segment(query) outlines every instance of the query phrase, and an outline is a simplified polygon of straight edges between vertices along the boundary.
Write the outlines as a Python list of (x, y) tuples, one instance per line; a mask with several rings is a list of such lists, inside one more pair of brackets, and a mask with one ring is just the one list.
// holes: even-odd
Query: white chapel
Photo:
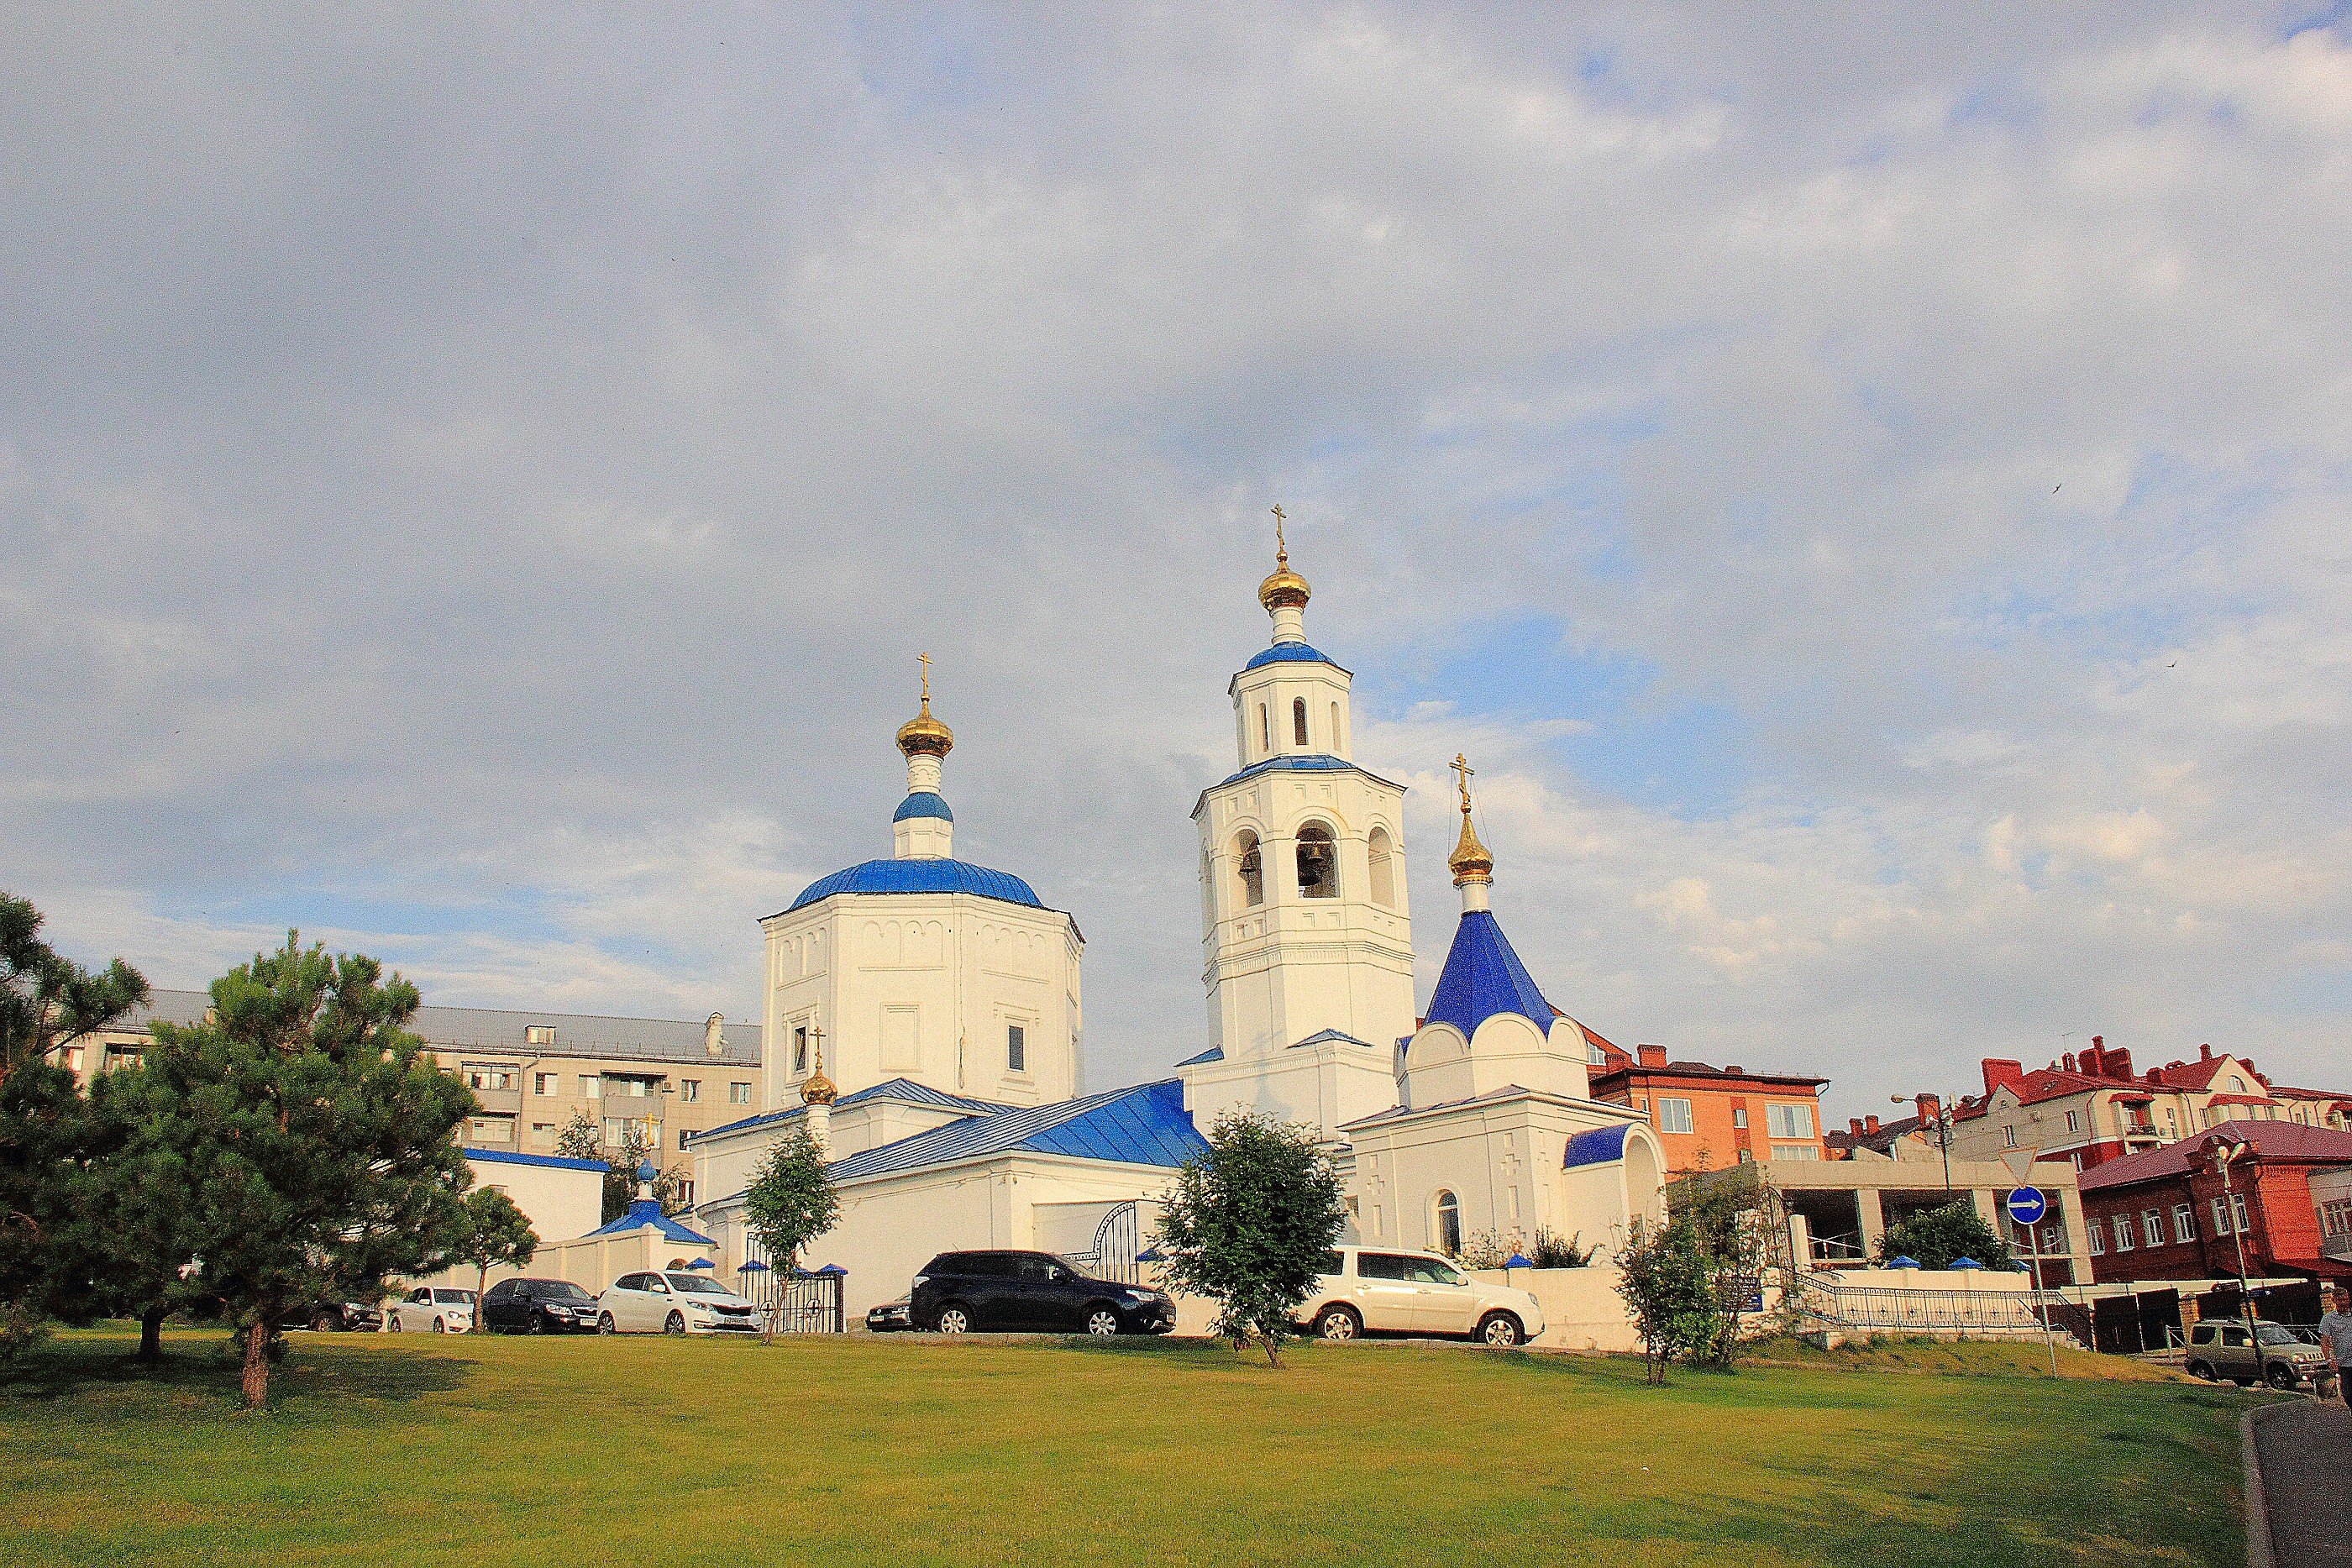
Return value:
[(1001, 1247), (1057, 1250), (1112, 1277), (1132, 1278), (1158, 1197), (1222, 1113), (1236, 1107), (1314, 1128), (1346, 1183), (1354, 1240), (1452, 1250), (1478, 1230), (1530, 1239), (1543, 1228), (1612, 1251), (1636, 1223), (1663, 1216), (1664, 1155), (1636, 1111), (1589, 1098), (1585, 1031), (1548, 1002), (1505, 936), (1490, 904), (1496, 862), (1475, 831), (1465, 763), (1453, 873), (1464, 910), (1425, 1012), (1416, 1012), (1402, 786), (1355, 763), (1349, 672), (1306, 640), (1308, 587), (1282, 549), (1259, 591), (1273, 637), (1231, 680), (1237, 769), (1198, 797), (1208, 1044), (1161, 1082), (1081, 1094), (1080, 930), (1020, 876), (956, 859), (942, 768), (954, 737), (932, 713), (927, 670), (919, 712), (897, 733), (908, 788), (892, 820), (892, 853), (822, 876), (764, 921), (766, 1059), (761, 1104), (740, 1121), (688, 1138), (700, 1223), (732, 1270), (759, 1256), (741, 1228), (744, 1185), (782, 1128), (803, 1122), (825, 1147), (843, 1205), (840, 1221), (803, 1262), (840, 1266), (851, 1312), (904, 1295), (913, 1271), (943, 1249)]

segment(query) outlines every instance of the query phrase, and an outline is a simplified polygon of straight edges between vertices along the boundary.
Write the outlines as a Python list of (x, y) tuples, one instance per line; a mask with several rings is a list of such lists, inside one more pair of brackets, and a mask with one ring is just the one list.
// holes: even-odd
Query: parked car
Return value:
[(1097, 1335), (1166, 1333), (1175, 1325), (1173, 1301), (1158, 1290), (1088, 1277), (1066, 1260), (1044, 1252), (991, 1250), (947, 1252), (937, 1256), (914, 1277), (908, 1309), (910, 1322), (943, 1333), (991, 1331), (1084, 1332)]
[(2280, 1324), (2258, 1322), (2252, 1340), (2242, 1321), (2200, 1322), (2191, 1328), (2185, 1358), (2186, 1369), (2193, 1375), (2210, 1380), (2227, 1379), (2242, 1386), (2261, 1380), (2281, 1390), (2291, 1390), (2306, 1381), (2315, 1382), (2329, 1374), (2326, 1350), (2302, 1339)]
[(1323, 1338), (1345, 1342), (1367, 1333), (1468, 1336), (1499, 1347), (1516, 1346), (1540, 1335), (1545, 1326), (1539, 1305), (1531, 1294), (1510, 1287), (1486, 1285), (1468, 1278), (1454, 1262), (1439, 1254), (1347, 1246), (1330, 1253), (1314, 1292), (1297, 1313), (1297, 1321)]
[(384, 1312), (385, 1332), (464, 1333), (471, 1329), (475, 1307), (475, 1291), (465, 1289), (418, 1286), (404, 1299), (391, 1303)]
[(480, 1302), (482, 1326), (488, 1331), (535, 1333), (594, 1333), (598, 1326), (599, 1301), (578, 1284), (565, 1281), (541, 1279), (509, 1279), (490, 1287)]
[(904, 1332), (912, 1328), (911, 1298), (902, 1298), (896, 1301), (877, 1305), (869, 1310), (866, 1321), (868, 1331), (877, 1333)]
[(281, 1329), (308, 1328), (316, 1332), (379, 1331), (383, 1324), (383, 1312), (378, 1306), (358, 1301), (319, 1301), (303, 1309), (290, 1312), (278, 1324)]
[(596, 1326), (599, 1333), (750, 1333), (758, 1332), (754, 1305), (703, 1274), (686, 1270), (636, 1271), (619, 1276), (597, 1299)]

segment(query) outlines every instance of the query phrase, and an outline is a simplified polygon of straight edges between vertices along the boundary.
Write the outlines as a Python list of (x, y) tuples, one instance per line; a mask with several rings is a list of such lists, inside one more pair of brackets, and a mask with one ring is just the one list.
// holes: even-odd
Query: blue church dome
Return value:
[(896, 822), (917, 818), (931, 818), (953, 822), (953, 813), (941, 795), (931, 791), (917, 791), (908, 795), (894, 811), (892, 821)]
[(963, 893), (1040, 909), (1045, 907), (1026, 882), (1013, 874), (957, 860), (942, 858), (875, 859), (824, 876), (805, 888), (787, 909), (792, 911), (836, 894), (891, 894)]
[(1248, 660), (1244, 667), (1246, 671), (1275, 663), (1290, 662), (1311, 662), (1336, 664), (1326, 655), (1304, 642), (1277, 643), (1260, 652)]

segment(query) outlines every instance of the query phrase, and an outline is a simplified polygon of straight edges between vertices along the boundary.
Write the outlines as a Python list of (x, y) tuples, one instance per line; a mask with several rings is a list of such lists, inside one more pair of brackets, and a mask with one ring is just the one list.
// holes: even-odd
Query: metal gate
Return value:
[(1097, 1225), (1091, 1251), (1070, 1259), (1096, 1278), (1130, 1284), (1140, 1283), (1141, 1274), (1137, 1254), (1140, 1251), (1140, 1228), (1136, 1202), (1129, 1200), (1115, 1206)]
[(789, 1277), (782, 1276), (755, 1256), (760, 1268), (745, 1270), (740, 1275), (736, 1292), (753, 1304), (774, 1333), (838, 1333), (844, 1332), (844, 1271), (832, 1266), (813, 1272), (796, 1270)]

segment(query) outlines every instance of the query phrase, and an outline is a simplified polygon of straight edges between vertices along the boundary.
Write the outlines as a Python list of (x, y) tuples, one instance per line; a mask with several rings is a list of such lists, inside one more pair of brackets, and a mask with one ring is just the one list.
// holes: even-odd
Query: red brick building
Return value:
[(1670, 1173), (1683, 1175), (1768, 1159), (1821, 1160), (1826, 1156), (1818, 1107), (1819, 1092), (1829, 1081), (1807, 1076), (1749, 1072), (1736, 1065), (1718, 1068), (1690, 1061), (1668, 1061), (1664, 1047), (1641, 1044), (1633, 1054), (1587, 1032), (1593, 1057), (1589, 1068), (1591, 1098), (1641, 1108), (1665, 1148)]
[[(2242, 1241), (2248, 1277), (2352, 1278), (2352, 1269), (2323, 1256), (2323, 1228), (2312, 1177), (2352, 1167), (2352, 1134), (2286, 1121), (2248, 1120), (2223, 1122), (2209, 1133), (2105, 1161), (2082, 1174), (2080, 1186), (2095, 1281), (2221, 1280), (2238, 1272), (2238, 1242)], [(2207, 1150), (2215, 1138), (2233, 1139), (2250, 1145), (2230, 1166), (2228, 1195)]]

